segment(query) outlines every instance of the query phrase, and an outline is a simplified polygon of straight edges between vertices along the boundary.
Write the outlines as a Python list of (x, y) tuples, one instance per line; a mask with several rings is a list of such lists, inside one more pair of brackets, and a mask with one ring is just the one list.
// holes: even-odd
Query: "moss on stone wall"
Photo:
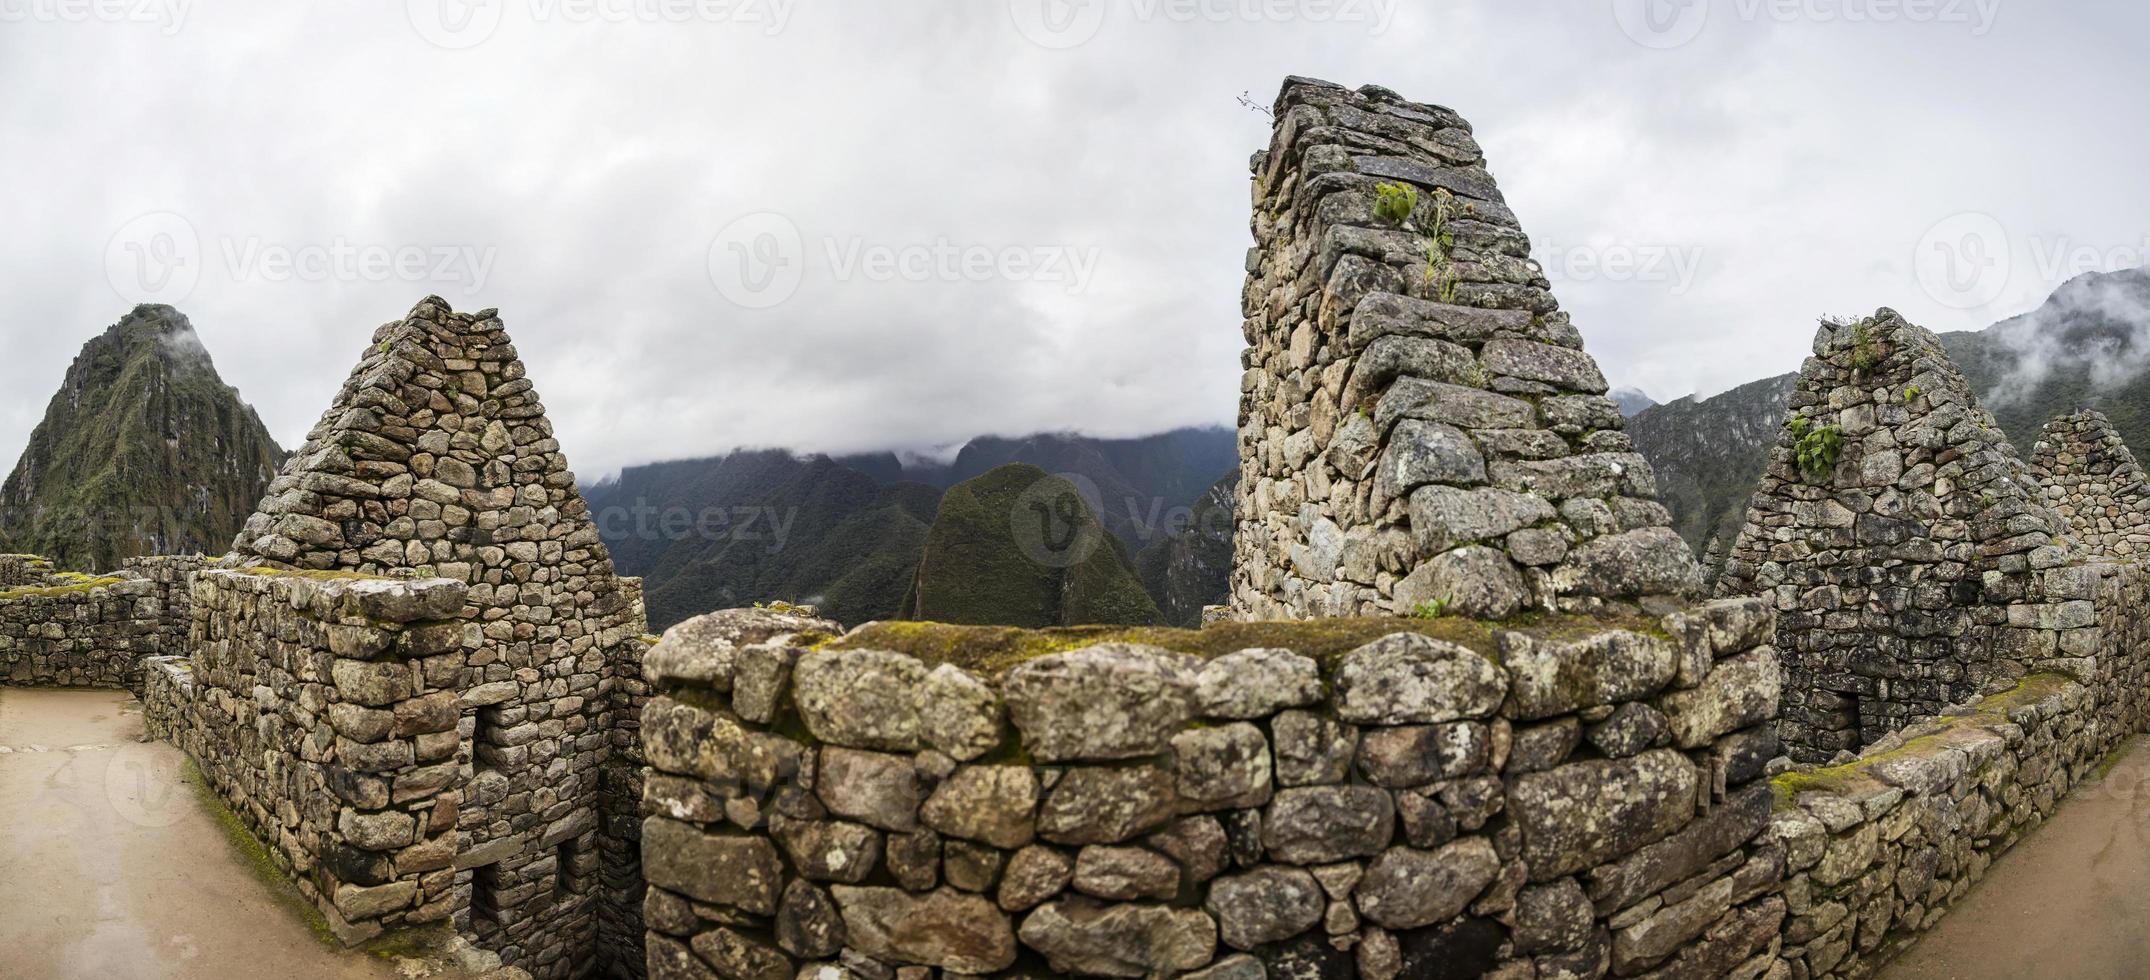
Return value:
[(1971, 705), (1968, 713), (1941, 717), (1896, 748), (1868, 755), (1842, 765), (1793, 770), (1773, 778), (1779, 808), (1791, 807), (1801, 793), (1824, 792), (1848, 796), (1879, 790), (1890, 784), (1873, 774), (1874, 767), (1898, 759), (1933, 755), (1970, 735), (1988, 733), (2010, 722), (2011, 712), (2060, 696), (2070, 687), (2080, 686), (2074, 678), (2056, 672), (2028, 675), (2012, 689), (1983, 698)]

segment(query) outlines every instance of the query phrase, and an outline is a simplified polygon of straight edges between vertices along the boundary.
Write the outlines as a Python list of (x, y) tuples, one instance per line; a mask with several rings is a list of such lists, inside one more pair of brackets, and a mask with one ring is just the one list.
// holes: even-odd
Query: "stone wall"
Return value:
[(2144, 474), (2129, 448), (2102, 412), (2082, 411), (2055, 418), (2044, 427), (2041, 440), (2033, 447), (2030, 469), (2033, 477), (2046, 493), (2046, 501), (2069, 525), (2077, 541), (2090, 553), (2111, 558), (2139, 558), (2150, 553), (2150, 488), (2146, 488)]
[(0, 590), (44, 585), (54, 575), (54, 568), (50, 560), (41, 556), (32, 555), (9, 554), (0, 556)]
[(1742, 599), (1650, 617), (1628, 609), (1509, 628), (1453, 619), (1216, 625), (1202, 631), (1048, 632), (894, 624), (827, 639), (835, 624), (762, 609), (713, 614), (672, 629), (644, 664), (659, 693), (643, 714), (643, 746), (652, 767), (643, 840), (651, 977), (924, 976), (923, 967), (972, 976), (1288, 976), (1717, 977), (1767, 966), (1785, 907), (1777, 893), (1783, 853), (1754, 840), (1769, 819), (1778, 679), (1768, 604)]
[(1231, 608), (1239, 619), (1408, 614), (1423, 607), (1487, 618), (1611, 597), (1683, 593), (1696, 587), (1700, 572), (1655, 497), (1655, 478), (1626, 435), (1601, 373), (1555, 300), (1464, 119), (1444, 107), (1412, 103), (1376, 86), (1352, 91), (1324, 82), (1292, 78), (1276, 101), (1272, 146), (1254, 159), (1254, 237), (1243, 300), (1247, 343), (1240, 415), (1241, 474)]
[(2097, 597), (2097, 624), (2079, 629), (2081, 646), (2098, 652), (2061, 665), (2067, 672), (2034, 673), (2009, 690), (1908, 728), (1868, 748), (1857, 763), (1778, 776), (1781, 805), (1767, 836), (1786, 855), (1789, 872), (1784, 893), (1790, 915), (1783, 937), (1784, 976), (1814, 979), (1865, 976), (1927, 929), (1979, 882), (1994, 860), (2040, 824), (2129, 737), (2145, 728), (2145, 692), (2150, 690), (2150, 626), (2137, 613), (2146, 599), (2144, 570), (2133, 564), (2087, 564), (2044, 573), (2087, 583)]
[(203, 564), (199, 558), (136, 559), (120, 572), (100, 577), (51, 572), (49, 565), (28, 556), (6, 556), (19, 561), (0, 562), (0, 576), (12, 576), (22, 583), (0, 591), (0, 683), (17, 686), (102, 687), (141, 691), (143, 662), (148, 658), (183, 650), (188, 612), (185, 578)]
[(2048, 603), (2039, 572), (2067, 560), (2066, 528), (1933, 334), (1884, 309), (1866, 321), (1823, 324), (1790, 399), (1790, 413), (1718, 586), (1720, 596), (1767, 596), (1778, 608), (1778, 645), (1788, 673), (1782, 730), (1788, 750), (1801, 761), (1819, 761), (1872, 742), (1918, 718), (2016, 683), (2038, 659), (2054, 656), (2055, 628), (2080, 625), (2091, 604)]
[(144, 713), (151, 733), (186, 750), (215, 791), (322, 913), (336, 937), (349, 945), (396, 929), (446, 921), (453, 914), (458, 815), (470, 776), (459, 761), (461, 703), (468, 666), (459, 617), (469, 590), (463, 582), (211, 570), (192, 576), (190, 656), (152, 660)]
[[(467, 585), (460, 699), (463, 762), (475, 770), (460, 807), (455, 921), (474, 941), (543, 980), (619, 960), (598, 942), (608, 884), (600, 868), (608, 766), (616, 749), (606, 726), (627, 724), (615, 702), (621, 659), (635, 657), (646, 627), (633, 591), (619, 581), (524, 367), (494, 310), (462, 315), (430, 296), (402, 319), (379, 328), (340, 392), (238, 536), (233, 563), (399, 577), (446, 578)], [(615, 910), (632, 908), (629, 894), (608, 900)]]

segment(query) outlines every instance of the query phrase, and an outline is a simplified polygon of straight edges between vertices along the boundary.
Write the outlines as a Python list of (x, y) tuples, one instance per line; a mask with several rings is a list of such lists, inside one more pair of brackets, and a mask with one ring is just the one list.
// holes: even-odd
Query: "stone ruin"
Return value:
[(2034, 446), (2030, 467), (2033, 478), (2045, 489), (2045, 502), (2070, 526), (2077, 541), (2088, 551), (2107, 558), (2133, 559), (2150, 552), (2150, 491), (2134, 456), (2102, 412), (2080, 411), (2053, 419), (2044, 428), (2041, 440)]
[[(1529, 241), (1506, 205), (1467, 122), (1446, 108), (1407, 102), (1391, 91), (1293, 79), (1276, 102), (1273, 144), (1253, 160), (1255, 211), (1243, 308), (1247, 343), (1239, 441), (1243, 452), (1231, 610), (1242, 618), (1408, 614), (1429, 605), (1463, 615), (1496, 619), (1607, 598), (1683, 594), (1698, 586), (1700, 571), (1656, 497), (1655, 475), (1627, 436), (1601, 373), (1529, 255)], [(1403, 190), (1410, 216), (1380, 213), (1384, 185)]]
[(1795, 759), (1817, 762), (1870, 743), (1911, 721), (2020, 680), (2036, 660), (2056, 655), (2037, 628), (2055, 626), (2030, 615), (2047, 592), (2045, 572), (2069, 560), (2065, 526), (1934, 335), (1887, 310), (1858, 323), (1824, 323), (1791, 396), (1789, 418), (1751, 503), (1748, 519), (1728, 560), (1717, 594), (1769, 596), (1779, 612), (1778, 648), (1788, 676), (1782, 733)]
[(1929, 335), (1892, 314), (1825, 328), (1715, 602), (1678, 602), (1697, 579), (1573, 329), (1557, 311), (1460, 118), (1387, 92), (1292, 79), (1278, 100), (1276, 142), (1257, 164), (1236, 620), (1193, 630), (1099, 628), (1041, 631), (886, 622), (849, 631), (792, 607), (716, 612), (644, 638), (637, 582), (616, 576), (500, 322), (427, 299), (376, 342), (225, 560), (151, 559), (102, 579), (57, 577), (32, 558), (0, 557), (0, 653), (9, 684), (84, 683), (137, 689), (154, 733), (179, 745), (345, 943), (451, 928), (535, 976), (913, 980), (983, 976), (1663, 978), (1861, 978), (1934, 923), (2149, 718), (2150, 626), (2134, 613), (2150, 594), (2130, 551), (2140, 476), (2099, 418), (2060, 419), (2026, 470)]

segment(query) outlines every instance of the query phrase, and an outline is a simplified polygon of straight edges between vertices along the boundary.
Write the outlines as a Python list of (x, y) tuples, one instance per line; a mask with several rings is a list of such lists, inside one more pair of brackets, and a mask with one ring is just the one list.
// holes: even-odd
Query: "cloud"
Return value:
[[(636, 462), (771, 445), (823, 452), (941, 447), (981, 433), (1077, 429), (1113, 436), (1236, 420), (1249, 155), (1267, 142), (1267, 122), (1235, 97), (1269, 98), (1287, 73), (1382, 85), (1465, 113), (1533, 241), (1564, 259), (1556, 289), (1613, 379), (1664, 395), (1715, 390), (1796, 367), (1817, 314), (1893, 305), (1937, 330), (1978, 327), (2035, 304), (2052, 285), (2022, 274), (1986, 309), (1958, 310), (1922, 300), (1911, 264), (1919, 236), (1950, 213), (1991, 211), (2014, 231), (2119, 240), (2147, 191), (2132, 176), (2144, 148), (2097, 93), (2140, 90), (2150, 71), (2132, 49), (2150, 14), (2126, 3), (2012, 8), (1982, 36), (1955, 24), (1751, 21), (1723, 3), (1691, 41), (1665, 49), (1635, 43), (1602, 0), (1417, 4), (1098, 1), (1099, 19), (1040, 36), (1028, 0), (954, 5), (797, 2), (726, 4), (500, 0), (463, 25), (412, 21), (408, 4), (188, 4), (180, 24), (14, 22), (0, 33), (0, 86), (41, 95), (0, 103), (0, 252), (11, 286), (0, 300), (0, 389), (0, 456), (19, 448), (74, 351), (184, 258), (178, 297), (222, 371), (285, 443), (300, 441), (379, 325), (433, 292), (462, 308), (500, 307), (575, 465), (590, 477)], [(738, 219), (770, 212), (797, 230), (796, 286), (781, 303), (737, 302), (720, 287), (765, 238), (723, 239)], [(1609, 272), (1603, 257), (1655, 255), (1677, 276)], [(1047, 254), (1095, 256), (1079, 283), (1037, 270)]]

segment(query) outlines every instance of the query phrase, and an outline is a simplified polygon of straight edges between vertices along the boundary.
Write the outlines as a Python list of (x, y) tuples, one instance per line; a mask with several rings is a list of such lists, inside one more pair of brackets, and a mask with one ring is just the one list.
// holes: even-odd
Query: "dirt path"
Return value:
[(162, 743), (136, 743), (143, 727), (139, 710), (124, 692), (0, 689), (0, 946), (0, 975), (31, 978), (142, 978), (148, 980), (299, 977), (350, 980), (397, 977), (392, 964), (369, 956), (332, 952), (235, 850), (220, 824), (181, 777), (183, 753)]
[(1910, 950), (1878, 974), (1884, 980), (2019, 980), (2032, 977), (2107, 980), (2150, 977), (2150, 890), (2150, 739), (2137, 737), (2110, 773), (2079, 785), (2054, 816), (1998, 861), (1978, 887)]

